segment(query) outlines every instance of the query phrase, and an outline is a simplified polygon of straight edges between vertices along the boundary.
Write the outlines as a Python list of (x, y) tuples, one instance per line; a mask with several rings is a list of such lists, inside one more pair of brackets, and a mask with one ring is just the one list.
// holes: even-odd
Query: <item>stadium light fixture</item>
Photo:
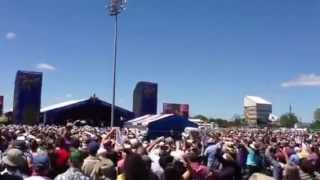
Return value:
[(110, 126), (113, 127), (114, 125), (115, 111), (116, 85), (116, 78), (117, 58), (117, 54), (118, 28), (118, 16), (127, 6), (127, 0), (110, 0), (108, 7), (107, 7), (109, 11), (110, 16), (114, 16), (114, 52), (113, 71), (113, 89), (112, 98), (111, 117), (111, 121)]

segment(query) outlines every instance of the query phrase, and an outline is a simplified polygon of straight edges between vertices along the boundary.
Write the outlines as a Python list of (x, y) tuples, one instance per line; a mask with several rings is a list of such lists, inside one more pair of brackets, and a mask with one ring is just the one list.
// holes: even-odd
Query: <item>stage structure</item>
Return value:
[[(68, 122), (75, 123), (78, 121), (82, 121), (86, 123), (85, 124), (93, 126), (98, 126), (103, 127), (110, 126), (111, 122), (111, 111), (112, 105), (109, 103), (102, 100), (95, 96), (93, 96), (88, 99), (74, 100), (64, 102), (48, 106), (41, 109), (41, 118), (40, 122), (44, 124), (53, 125), (64, 125)], [(115, 106), (115, 117), (114, 126), (121, 127), (123, 123), (130, 119), (134, 118), (134, 114), (132, 112), (120, 107)]]

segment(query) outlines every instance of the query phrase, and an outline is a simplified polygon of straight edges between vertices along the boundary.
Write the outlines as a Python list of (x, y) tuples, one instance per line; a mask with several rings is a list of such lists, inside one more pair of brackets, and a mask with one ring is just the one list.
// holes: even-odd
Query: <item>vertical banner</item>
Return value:
[(4, 101), (4, 97), (2, 96), (0, 96), (0, 116), (4, 115), (3, 114)]
[(19, 124), (23, 124), (34, 125), (39, 123), (40, 109), (41, 101), (42, 79), (42, 73), (36, 72), (18, 71), (16, 77), (14, 93), (14, 101), (13, 116), (15, 123)]

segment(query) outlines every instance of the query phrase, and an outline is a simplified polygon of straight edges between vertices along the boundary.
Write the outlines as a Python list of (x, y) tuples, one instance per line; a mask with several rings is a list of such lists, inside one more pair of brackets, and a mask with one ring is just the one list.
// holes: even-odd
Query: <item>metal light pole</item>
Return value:
[(126, 0), (110, 0), (109, 6), (108, 7), (110, 16), (114, 16), (115, 21), (114, 28), (114, 53), (113, 72), (113, 83), (112, 98), (111, 117), (111, 121), (110, 126), (112, 127), (114, 126), (115, 110), (116, 89), (116, 80), (117, 56), (117, 50), (118, 32), (118, 16), (121, 12), (121, 11), (125, 9), (127, 3)]

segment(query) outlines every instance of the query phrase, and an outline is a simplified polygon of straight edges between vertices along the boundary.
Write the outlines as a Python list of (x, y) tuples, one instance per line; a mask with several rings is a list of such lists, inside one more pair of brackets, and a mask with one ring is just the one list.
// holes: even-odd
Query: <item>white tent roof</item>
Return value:
[(196, 123), (203, 123), (204, 121), (200, 119), (189, 119), (189, 121)]
[(272, 103), (260, 97), (256, 96), (246, 96), (244, 99), (244, 105), (245, 107), (252, 106), (256, 106), (258, 104), (262, 104), (271, 105)]
[(149, 115), (145, 115), (134, 119), (129, 121), (131, 123), (138, 122), (154, 115), (147, 114)]
[(67, 106), (78, 103), (85, 100), (86, 99), (82, 99), (80, 100), (73, 100), (67, 101), (60, 103), (52, 105), (42, 108), (41, 109), (40, 111), (42, 112), (40, 113), (52, 110), (66, 106)]
[(144, 127), (148, 126), (149, 123), (168, 117), (175, 115), (173, 114), (159, 114), (155, 115), (147, 115), (140, 117), (134, 119), (126, 122), (124, 126), (127, 127), (140, 126)]

